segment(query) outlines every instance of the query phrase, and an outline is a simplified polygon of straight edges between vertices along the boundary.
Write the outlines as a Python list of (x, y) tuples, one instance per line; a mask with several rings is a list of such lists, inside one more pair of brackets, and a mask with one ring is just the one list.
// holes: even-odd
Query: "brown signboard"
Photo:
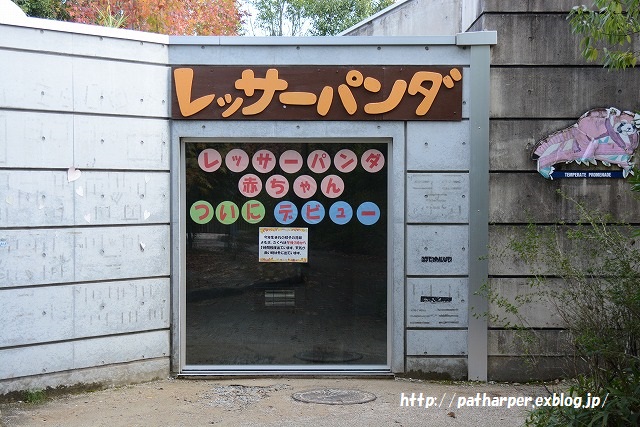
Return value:
[(435, 66), (286, 66), (282, 67), (256, 66), (192, 66), (172, 68), (172, 119), (218, 120), (446, 120), (455, 121), (462, 119), (462, 72), (459, 67)]

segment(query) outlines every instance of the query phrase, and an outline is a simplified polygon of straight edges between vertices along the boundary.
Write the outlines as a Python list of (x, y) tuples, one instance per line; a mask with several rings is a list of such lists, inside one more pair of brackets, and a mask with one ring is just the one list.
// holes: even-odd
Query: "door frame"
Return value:
[[(404, 122), (259, 122), (237, 121), (222, 124), (200, 121), (174, 121), (172, 127), (172, 193), (179, 196), (172, 199), (172, 373), (181, 376), (263, 375), (326, 375), (380, 375), (404, 372), (404, 349), (405, 287), (404, 254), (405, 226), (404, 215), (406, 134)], [(190, 366), (186, 364), (186, 215), (185, 143), (193, 142), (260, 143), (337, 143), (373, 142), (386, 142), (388, 149), (387, 159), (388, 165), (387, 188), (388, 194), (387, 249), (387, 365), (286, 365)]]

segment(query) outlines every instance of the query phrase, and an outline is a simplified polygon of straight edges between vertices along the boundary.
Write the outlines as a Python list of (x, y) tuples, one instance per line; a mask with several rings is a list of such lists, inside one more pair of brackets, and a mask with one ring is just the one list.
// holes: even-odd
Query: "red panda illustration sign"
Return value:
[(640, 127), (640, 115), (627, 111), (621, 111), (615, 108), (601, 108), (590, 110), (582, 115), (574, 125), (554, 133), (539, 141), (532, 150), (532, 159), (537, 161), (537, 171), (546, 178), (553, 179), (554, 165), (560, 163), (572, 163), (590, 165), (596, 165), (599, 160), (606, 166), (613, 164), (620, 166), (623, 170), (623, 176), (626, 177), (629, 173), (633, 174), (631, 159), (639, 143), (638, 131)]

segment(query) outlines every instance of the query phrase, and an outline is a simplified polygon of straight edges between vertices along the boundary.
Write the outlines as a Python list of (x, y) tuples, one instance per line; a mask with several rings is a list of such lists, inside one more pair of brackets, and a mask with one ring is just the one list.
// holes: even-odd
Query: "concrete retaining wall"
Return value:
[(169, 229), (170, 212), (168, 92), (169, 79), (167, 37), (132, 32), (30, 19), (18, 25), (0, 24), (0, 149), (0, 325), (0, 394), (18, 390), (93, 383), (118, 384), (169, 375), (170, 338)]
[[(579, 38), (572, 34), (566, 18), (571, 6), (584, 3), (580, 1), (508, 3), (497, 1), (484, 1), (482, 13), (471, 30), (499, 30), (499, 43), (492, 49), (491, 88), (490, 242), (494, 252), (522, 233), (529, 221), (545, 224), (558, 221), (574, 223), (579, 219), (574, 206), (558, 195), (557, 190), (585, 203), (589, 208), (603, 210), (620, 220), (636, 223), (640, 222), (640, 215), (626, 181), (613, 179), (577, 180), (545, 180), (535, 170), (535, 162), (530, 160), (528, 146), (553, 132), (574, 123), (587, 110), (600, 107), (616, 107), (623, 110), (638, 110), (637, 89), (639, 76), (635, 71), (617, 72), (607, 71), (597, 64), (587, 64), (579, 53)], [(515, 380), (544, 379), (571, 374), (572, 366), (563, 355), (570, 354), (562, 322), (551, 308), (540, 302), (522, 308), (528, 323), (542, 338), (540, 346), (524, 350), (512, 331), (503, 330), (496, 324), (489, 332), (489, 377), (496, 380)], [(492, 258), (490, 262), (491, 285), (510, 298), (529, 292), (526, 282), (528, 273), (523, 266), (514, 263), (505, 265)], [(529, 351), (536, 356), (537, 365), (530, 366), (525, 355)], [(491, 313), (499, 313), (500, 308), (492, 306)]]

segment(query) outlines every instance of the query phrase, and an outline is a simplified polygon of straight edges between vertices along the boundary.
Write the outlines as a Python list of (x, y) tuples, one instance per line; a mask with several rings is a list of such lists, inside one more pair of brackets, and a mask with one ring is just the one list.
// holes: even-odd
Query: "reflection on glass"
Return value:
[[(330, 364), (387, 365), (387, 144), (382, 144), (186, 143), (187, 264), (186, 269), (186, 361), (188, 365), (287, 365)], [(306, 228), (309, 240), (303, 245), (308, 257), (306, 261), (285, 241), (259, 249), (261, 227), (278, 227), (286, 233), (289, 229)], [(274, 262), (258, 262), (264, 251), (272, 251)]]

